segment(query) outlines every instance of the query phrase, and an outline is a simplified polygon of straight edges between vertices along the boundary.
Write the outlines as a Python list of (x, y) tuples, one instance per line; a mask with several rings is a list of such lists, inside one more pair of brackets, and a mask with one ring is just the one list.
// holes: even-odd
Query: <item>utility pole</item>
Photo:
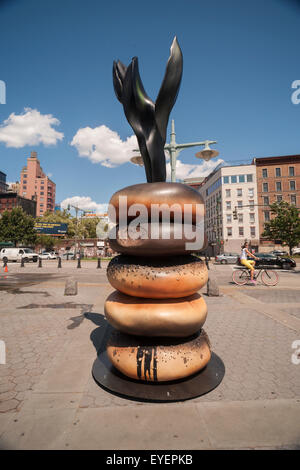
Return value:
[(79, 251), (78, 240), (78, 234), (79, 226), (78, 213), (81, 211), (84, 215), (86, 212), (86, 211), (79, 208), (79, 207), (69, 204), (67, 208), (69, 212), (71, 207), (75, 209), (76, 224), (75, 231), (75, 247), (74, 260), (76, 257), (77, 251)]

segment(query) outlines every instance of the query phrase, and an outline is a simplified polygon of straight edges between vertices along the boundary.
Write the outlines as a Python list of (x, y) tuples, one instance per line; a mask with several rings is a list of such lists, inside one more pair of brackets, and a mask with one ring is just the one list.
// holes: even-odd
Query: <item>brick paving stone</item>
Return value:
[(17, 393), (17, 391), (12, 390), (7, 392), (1, 393), (0, 394), (0, 404), (3, 401), (12, 399), (16, 397)]
[(7, 381), (7, 382), (1, 385), (0, 386), (0, 393), (2, 393), (10, 391), (15, 389), (16, 385), (16, 384), (10, 381)]
[(10, 399), (12, 400), (7, 400), (0, 403), (0, 412), (5, 412), (13, 410), (17, 408), (20, 402), (15, 399)]

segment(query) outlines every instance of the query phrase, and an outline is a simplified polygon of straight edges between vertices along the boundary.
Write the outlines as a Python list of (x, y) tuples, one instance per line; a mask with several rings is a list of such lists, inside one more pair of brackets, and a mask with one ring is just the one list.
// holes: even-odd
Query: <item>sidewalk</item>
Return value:
[[(95, 346), (100, 341), (104, 299), (111, 290), (110, 285), (101, 282), (98, 287), (81, 285), (78, 297), (62, 297), (63, 282), (56, 281), (55, 287), (50, 287), (51, 283), (22, 289), (23, 294), (11, 299), (4, 309), (0, 307), (0, 330), (2, 335), (4, 323), (12, 328), (14, 333), (7, 342), (19, 341), (19, 335), (25, 331), (31, 345), (36, 331), (41, 341), (35, 343), (32, 354), (43, 354), (43, 369), (16, 408), (0, 413), (0, 449), (195, 449), (300, 448), (300, 365), (293, 364), (291, 360), (293, 341), (300, 339), (300, 327), (291, 321), (297, 317), (287, 315), (284, 322), (270, 311), (264, 311), (263, 301), (259, 303), (238, 289), (233, 292), (222, 287), (223, 297), (204, 297), (208, 305), (208, 317), (205, 328), (209, 335), (214, 350), (224, 361), (226, 369), (224, 380), (217, 389), (206, 395), (186, 402), (161, 404), (136, 402), (115, 396), (99, 387), (91, 377), (91, 369), (96, 356)], [(52, 303), (62, 303), (71, 300), (81, 307), (74, 308), (50, 309)], [(82, 305), (92, 305), (91, 313), (83, 316)], [(37, 307), (27, 310), (23, 308), (31, 303), (33, 298)], [(10, 364), (8, 368), (12, 375), (14, 365)], [(29, 373), (33, 364), (27, 361)], [(3, 383), (6, 376), (0, 374)], [(33, 356), (22, 359), (28, 361)]]

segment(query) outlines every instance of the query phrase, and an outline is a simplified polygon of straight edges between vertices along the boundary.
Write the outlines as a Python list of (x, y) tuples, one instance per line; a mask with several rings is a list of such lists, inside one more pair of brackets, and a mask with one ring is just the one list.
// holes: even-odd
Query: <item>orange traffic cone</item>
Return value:
[(6, 263), (4, 270), (5, 274), (6, 273), (8, 272), (8, 268)]

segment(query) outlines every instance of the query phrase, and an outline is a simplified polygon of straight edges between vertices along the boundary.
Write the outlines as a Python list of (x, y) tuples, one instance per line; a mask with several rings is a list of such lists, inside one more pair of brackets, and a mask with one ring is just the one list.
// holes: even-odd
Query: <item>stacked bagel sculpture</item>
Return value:
[[(111, 248), (121, 254), (112, 259), (107, 268), (108, 281), (116, 289), (107, 299), (105, 305), (105, 316), (114, 329), (107, 343), (107, 354), (113, 365), (126, 376), (140, 381), (161, 382), (182, 379), (196, 373), (206, 366), (212, 356), (208, 337), (202, 328), (207, 316), (207, 305), (198, 290), (206, 284), (209, 277), (205, 263), (192, 254), (186, 242), (192, 243), (194, 239), (187, 239), (184, 221), (187, 216), (196, 239), (198, 217), (204, 217), (204, 205), (200, 194), (190, 187), (179, 183), (167, 183), (164, 148), (168, 118), (177, 96), (182, 74), (182, 54), (175, 37), (171, 48), (171, 52), (162, 86), (155, 105), (145, 93), (139, 74), (136, 57), (127, 68), (120, 62), (114, 63), (113, 74), (115, 92), (124, 107), (125, 114), (136, 134), (146, 170), (147, 183), (130, 186), (119, 191), (112, 196), (110, 206), (114, 213), (117, 226), (109, 238)], [(162, 204), (170, 208), (170, 224), (164, 220), (161, 212), (154, 220), (152, 208)], [(133, 236), (130, 231), (130, 225), (138, 215), (139, 221)], [(127, 210), (123, 216), (121, 204), (125, 197)], [(198, 251), (204, 247), (204, 243), (197, 247)], [(131, 210), (135, 203), (137, 211)]]

